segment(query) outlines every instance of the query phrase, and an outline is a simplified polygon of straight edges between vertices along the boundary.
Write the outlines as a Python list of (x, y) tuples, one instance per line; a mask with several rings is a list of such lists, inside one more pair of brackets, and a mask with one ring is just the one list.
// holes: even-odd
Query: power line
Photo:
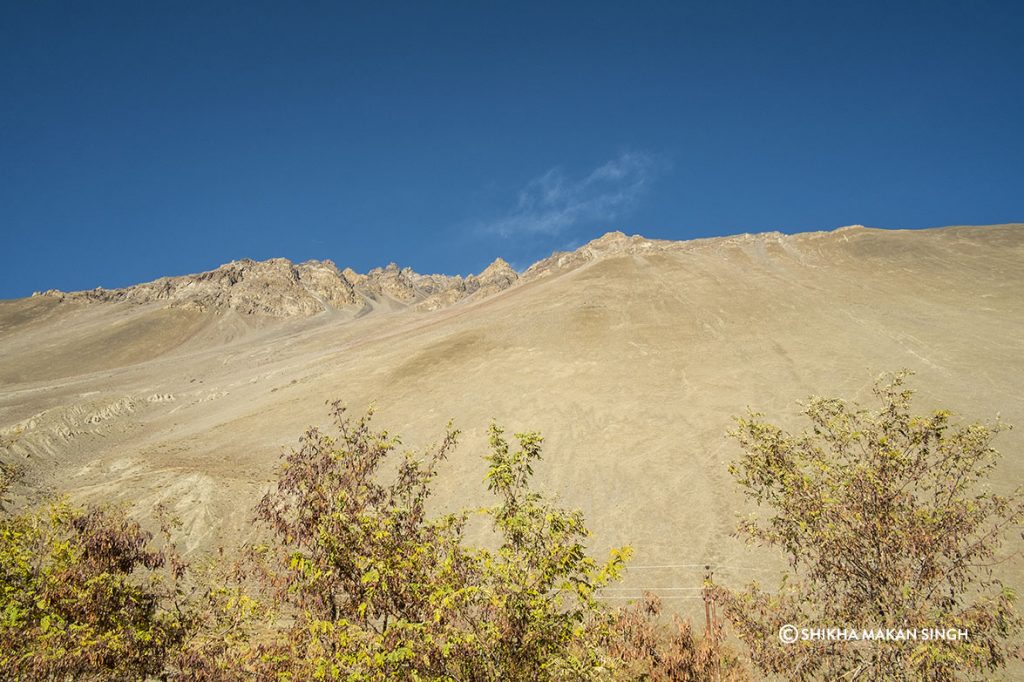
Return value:
[[(703, 595), (658, 595), (658, 598), (662, 600), (673, 599), (704, 599)], [(612, 599), (636, 599), (643, 595), (604, 595), (597, 598)]]
[(704, 589), (703, 587), (681, 587), (663, 586), (661, 587), (604, 587), (599, 589), (603, 591), (633, 591), (638, 590), (647, 591), (670, 590), (683, 590), (698, 591)]
[(627, 563), (624, 568), (627, 571), (631, 569), (657, 569), (680, 568), (698, 568), (702, 569), (709, 566), (714, 569), (750, 571), (759, 572), (779, 572), (774, 569), (770, 569), (761, 567), (725, 565), (721, 564), (709, 564), (705, 563), (699, 564), (673, 564), (651, 565), (635, 565)]

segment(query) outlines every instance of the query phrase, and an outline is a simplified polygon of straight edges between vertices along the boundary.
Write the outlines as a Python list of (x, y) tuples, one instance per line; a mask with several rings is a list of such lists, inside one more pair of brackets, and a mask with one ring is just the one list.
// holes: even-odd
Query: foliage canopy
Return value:
[(13, 679), (138, 679), (161, 672), (168, 654), (182, 642), (189, 626), (188, 616), (175, 608), (184, 567), (172, 548), (156, 550), (149, 547), (151, 536), (118, 508), (80, 510), (61, 501), (38, 513), (0, 516), (0, 670)]
[[(622, 635), (621, 616), (598, 600), (599, 589), (620, 577), (631, 550), (616, 548), (600, 563), (586, 551), (587, 528), (581, 513), (559, 507), (531, 488), (533, 467), (541, 457), (542, 436), (534, 432), (515, 434), (515, 447), (496, 424), (489, 427), (486, 483), (494, 503), (481, 509), (431, 515), (428, 502), (439, 466), (455, 446), (459, 435), (450, 425), (439, 444), (419, 454), (399, 451), (400, 439), (371, 425), (372, 412), (353, 420), (339, 403), (332, 404), (333, 434), (311, 427), (279, 466), (277, 484), (258, 504), (256, 518), (269, 532), (268, 542), (254, 548), (249, 577), (256, 603), (273, 604), (270, 616), (250, 608), (249, 628), (277, 622), (263, 637), (239, 637), (234, 646), (217, 646), (209, 640), (183, 657), (189, 670), (202, 670), (209, 680), (244, 672), (244, 676), (282, 679), (409, 680), (567, 680), (610, 679), (629, 669), (653, 679), (687, 679), (658, 672), (686, 670), (698, 677), (716, 655), (689, 652), (697, 647), (692, 636), (670, 638), (645, 613), (635, 614), (630, 622), (646, 628), (643, 653), (637, 653), (638, 640)], [(231, 616), (246, 608), (240, 591), (213, 604), (219, 615), (210, 621), (246, 626), (245, 619)], [(467, 541), (465, 530), (473, 516), (487, 520), (496, 542), (476, 547)]]
[[(1000, 456), (990, 443), (1002, 427), (999, 423), (955, 425), (948, 410), (915, 417), (911, 411), (912, 392), (904, 385), (908, 372), (883, 377), (875, 384), (876, 410), (865, 410), (835, 398), (812, 398), (803, 410), (811, 429), (795, 435), (765, 421), (757, 412), (738, 420), (734, 434), (744, 454), (730, 469), (748, 496), (769, 512), (765, 519), (744, 521), (739, 532), (751, 541), (783, 550), (792, 570), (776, 594), (754, 585), (744, 591), (725, 594), (729, 614), (760, 670), (797, 679), (983, 679), (1006, 664), (1022, 621), (1014, 608), (1015, 595), (992, 574), (1005, 533), (1024, 518), (1021, 490), (998, 495), (987, 482)], [(779, 643), (779, 628), (784, 624), (815, 628), (949, 628), (969, 631), (968, 639), (920, 641), (799, 641), (789, 646)]]

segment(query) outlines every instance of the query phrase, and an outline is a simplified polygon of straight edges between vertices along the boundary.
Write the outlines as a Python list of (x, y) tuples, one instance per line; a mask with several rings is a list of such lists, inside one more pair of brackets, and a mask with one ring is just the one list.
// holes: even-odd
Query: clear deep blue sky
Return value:
[(960, 2), (440, 3), (338, 2), (6, 2), (0, 8), (0, 222), (3, 240), (0, 298), (28, 295), (34, 290), (122, 286), (168, 274), (194, 273), (240, 257), (329, 258), (362, 271), (392, 260), (422, 272), (469, 273), (501, 255), (518, 267), (613, 229), (671, 239), (777, 229), (790, 232), (859, 224), (906, 228), (1024, 221), (1024, 2)]

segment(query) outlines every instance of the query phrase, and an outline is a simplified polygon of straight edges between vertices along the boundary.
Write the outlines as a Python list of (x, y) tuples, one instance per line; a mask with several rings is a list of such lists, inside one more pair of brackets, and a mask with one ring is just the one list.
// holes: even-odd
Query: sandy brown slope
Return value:
[[(798, 401), (813, 392), (867, 398), (872, 379), (883, 370), (907, 367), (916, 371), (922, 409), (945, 405), (974, 419), (1000, 414), (1020, 428), (999, 438), (1006, 459), (995, 485), (1004, 491), (1024, 480), (1024, 225), (915, 231), (856, 229), (788, 236), (768, 234), (672, 243), (612, 236), (541, 263), (510, 290), (436, 311), (382, 308), (361, 316), (336, 313), (259, 324), (241, 315), (214, 315), (119, 303), (61, 306), (33, 299), (0, 303), (0, 456), (26, 464), (30, 483), (89, 499), (129, 499), (143, 512), (164, 500), (186, 521), (187, 545), (196, 550), (237, 539), (280, 451), (311, 422), (324, 422), (324, 400), (341, 397), (356, 408), (376, 400), (380, 421), (416, 445), (436, 439), (450, 417), (466, 432), (462, 446), (441, 477), (440, 501), (457, 506), (481, 500), (484, 432), (491, 417), (513, 429), (539, 429), (546, 435), (546, 458), (538, 470), (539, 484), (585, 512), (594, 531), (594, 549), (630, 542), (638, 553), (629, 586), (699, 586), (698, 563), (715, 562), (726, 580), (763, 577), (761, 558), (730, 537), (738, 514), (749, 512), (724, 468), (737, 449), (724, 435), (732, 417), (750, 406), (793, 424)], [(1013, 584), (1024, 586), (1020, 562), (1009, 564)]]

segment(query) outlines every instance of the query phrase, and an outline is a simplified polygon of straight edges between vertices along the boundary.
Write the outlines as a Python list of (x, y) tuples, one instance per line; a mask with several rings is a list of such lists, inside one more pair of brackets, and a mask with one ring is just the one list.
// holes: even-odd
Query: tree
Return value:
[(77, 509), (62, 500), (39, 512), (0, 516), (0, 669), (6, 679), (43, 680), (85, 679), (104, 680), (140, 679), (160, 672), (170, 652), (182, 641), (190, 622), (176, 607), (178, 583), (185, 569), (171, 548), (151, 549), (149, 534), (117, 508)]
[[(915, 417), (910, 411), (912, 392), (904, 386), (908, 371), (880, 378), (873, 389), (879, 407), (872, 412), (833, 398), (812, 398), (803, 410), (812, 429), (793, 436), (754, 413), (738, 420), (734, 434), (744, 453), (730, 470), (747, 495), (770, 512), (766, 519), (744, 521), (739, 531), (751, 541), (783, 550), (792, 570), (774, 595), (754, 584), (744, 591), (723, 594), (727, 611), (758, 667), (765, 673), (783, 673), (792, 679), (983, 679), (1006, 664), (1022, 620), (1013, 608), (1015, 595), (992, 574), (1005, 532), (1024, 518), (1021, 489), (1005, 495), (994, 493), (987, 484), (1000, 455), (990, 444), (1003, 427), (1000, 423), (955, 425), (948, 410)], [(784, 624), (814, 628), (966, 630), (968, 638), (897, 641), (799, 641), (787, 646), (779, 641), (779, 628)]]
[(511, 449), (502, 429), (493, 423), (489, 430), (490, 454), (486, 457), (488, 490), (497, 496), (498, 503), (486, 510), (502, 543), (497, 553), (482, 551), (482, 596), (469, 616), (475, 627), (485, 629), (487, 646), (475, 654), (482, 659), (483, 679), (529, 680), (597, 678), (610, 671), (616, 664), (595, 642), (595, 637), (611, 624), (612, 614), (596, 599), (599, 589), (619, 579), (632, 550), (627, 547), (612, 550), (609, 560), (602, 565), (587, 555), (585, 543), (589, 535), (582, 512), (560, 508), (529, 488), (535, 462), (541, 459), (542, 436), (537, 432), (515, 433), (519, 448)]
[[(449, 426), (439, 444), (422, 453), (398, 452), (399, 438), (371, 427), (372, 412), (353, 420), (338, 402), (331, 408), (336, 434), (309, 428), (278, 468), (278, 481), (256, 506), (255, 517), (268, 536), (236, 562), (214, 557), (206, 572), (186, 567), (170, 543), (170, 526), (164, 524), (165, 545), (154, 549), (151, 535), (118, 508), (76, 508), (61, 500), (42, 511), (9, 515), (1, 505), (14, 472), (0, 466), (0, 665), (5, 679), (96, 680), (166, 679), (211, 682), (257, 679), (524, 681), (639, 679), (659, 680), (744, 679), (732, 656), (715, 642), (697, 640), (687, 623), (665, 629), (652, 602), (615, 611), (599, 600), (600, 589), (621, 575), (631, 550), (617, 548), (601, 563), (587, 553), (588, 530), (581, 512), (560, 507), (532, 489), (533, 466), (541, 459), (542, 437), (534, 432), (515, 434), (515, 447), (497, 425), (490, 426), (486, 484), (495, 501), (483, 509), (431, 513), (428, 505), (439, 465), (455, 446), (459, 433)], [(493, 540), (477, 547), (466, 541), (465, 527), (474, 518), (492, 529)]]
[(586, 528), (581, 514), (554, 506), (529, 488), (533, 465), (540, 457), (542, 439), (535, 433), (516, 434), (520, 448), (512, 450), (498, 426), (491, 426), (488, 486), (499, 502), (482, 511), (491, 521), (500, 541), (497, 551), (467, 546), (463, 532), (473, 512), (466, 511), (429, 515), (427, 505), (438, 466), (455, 446), (459, 433), (449, 426), (440, 444), (419, 455), (409, 451), (396, 457), (400, 439), (371, 427), (372, 412), (351, 420), (337, 401), (331, 410), (337, 434), (330, 435), (311, 427), (280, 465), (278, 483), (257, 506), (256, 519), (272, 533), (268, 542), (253, 549), (258, 569), (252, 575), (277, 606), (277, 629), (255, 644), (244, 638), (245, 655), (214, 649), (215, 663), (202, 669), (298, 679), (384, 680), (389, 679), (515, 680), (584, 679), (607, 673), (607, 662), (591, 644), (592, 626), (606, 616), (595, 597), (596, 590), (619, 575), (629, 550), (616, 550), (602, 566), (585, 552)]

